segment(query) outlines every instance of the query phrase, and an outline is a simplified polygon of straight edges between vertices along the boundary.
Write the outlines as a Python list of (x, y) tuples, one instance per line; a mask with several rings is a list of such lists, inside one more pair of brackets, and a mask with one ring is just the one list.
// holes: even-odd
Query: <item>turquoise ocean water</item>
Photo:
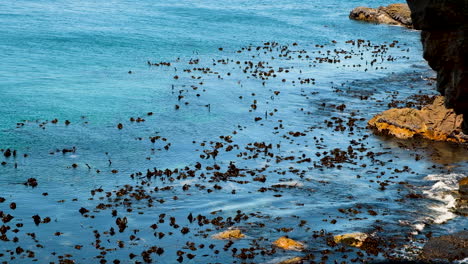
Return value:
[[(123, 1), (20, 0), (0, 3), (0, 146), (2, 150), (0, 170), (0, 211), (15, 218), (1, 224), (7, 228), (0, 243), (0, 260), (15, 263), (46, 263), (69, 259), (79, 263), (95, 263), (120, 259), (122, 264), (146, 261), (143, 253), (155, 246), (165, 251), (149, 252), (154, 263), (276, 263), (286, 258), (314, 254), (316, 261), (350, 261), (342, 255), (357, 256), (354, 251), (322, 254), (328, 247), (326, 236), (352, 232), (369, 232), (392, 241), (397, 249), (388, 254), (398, 258), (414, 258), (429, 231), (438, 234), (461, 230), (467, 225), (466, 219), (453, 215), (450, 210), (456, 180), (466, 175), (468, 157), (466, 149), (448, 144), (419, 141), (400, 141), (372, 135), (365, 122), (378, 112), (388, 109), (391, 101), (403, 100), (415, 94), (435, 94), (435, 85), (425, 78), (435, 76), (422, 58), (419, 32), (399, 27), (369, 24), (348, 20), (349, 11), (355, 7), (387, 5), (393, 1), (322, 0), (314, 1)], [(148, 169), (171, 170), (178, 176), (185, 167), (194, 168), (198, 162), (202, 167), (194, 177), (167, 179), (146, 178)], [(210, 236), (229, 227), (240, 228), (248, 236), (224, 251), (226, 241), (213, 240)], [(308, 244), (306, 252), (282, 251), (271, 246), (271, 242), (285, 235)], [(218, 165), (224, 173), (234, 163), (244, 176), (230, 179), (212, 177)], [(187, 218), (189, 214), (223, 219), (227, 223), (198, 225)], [(347, 152), (344, 162), (335, 157), (336, 166), (324, 165), (325, 158), (337, 149)], [(116, 224), (117, 217), (127, 219), (128, 227), (120, 233)], [(51, 219), (50, 223), (34, 224), (33, 215)], [(262, 148), (256, 142), (271, 144), (272, 157)], [(22, 184), (35, 177), (39, 185), (34, 188)], [(226, 220), (240, 214), (247, 216), (232, 223)], [(16, 150), (16, 157), (5, 155), (7, 149)], [(419, 199), (407, 199), (409, 192), (420, 195)], [(253, 254), (251, 258), (240, 255), (241, 249)], [(145, 198), (138, 197), (135, 190), (144, 190)], [(180, 226), (169, 225), (172, 216)], [(215, 158), (206, 154), (219, 149)], [(189, 227), (190, 233), (181, 233), (182, 227)], [(129, 191), (120, 196), (116, 194), (123, 188)], [(196, 250), (190, 249), (189, 242), (196, 243)], [(82, 207), (90, 211), (83, 215), (79, 211)], [(223, 148), (216, 148), (216, 142), (223, 142)], [(142, 117), (143, 122), (130, 121)]]

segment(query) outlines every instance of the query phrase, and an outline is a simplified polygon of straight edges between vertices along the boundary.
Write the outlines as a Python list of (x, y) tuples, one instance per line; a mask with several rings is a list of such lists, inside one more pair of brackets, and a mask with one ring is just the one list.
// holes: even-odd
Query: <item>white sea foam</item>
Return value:
[(293, 180), (289, 181), (279, 182), (272, 184), (272, 186), (276, 186), (293, 187), (297, 187), (299, 188), (304, 186), (305, 185), (301, 182), (296, 180)]
[(413, 235), (417, 235), (420, 232), (425, 228), (426, 224), (422, 222), (411, 223), (410, 221), (400, 220), (399, 219), (399, 224), (403, 226), (411, 226), (414, 231), (412, 233)]
[(434, 201), (428, 208), (430, 209), (429, 216), (424, 216), (412, 222), (400, 220), (398, 224), (412, 226), (413, 231), (412, 234), (416, 235), (421, 232), (425, 228), (427, 224), (442, 224), (456, 217), (456, 215), (452, 212), (456, 204), (456, 191), (458, 188), (458, 181), (466, 175), (453, 173), (451, 174), (432, 174), (425, 177), (424, 180), (430, 181), (435, 183), (423, 189), (423, 192), (427, 198), (434, 200)]
[(429, 207), (433, 212), (432, 222), (437, 224), (441, 224), (446, 222), (452, 219), (456, 216), (452, 211), (456, 204), (455, 192), (458, 188), (458, 180), (466, 176), (462, 174), (433, 174), (428, 176), (423, 179), (435, 182), (432, 186), (422, 192), (428, 197), (428, 198), (438, 201)]
[(419, 224), (414, 224), (413, 226), (415, 230), (420, 231), (422, 231), (424, 229), (425, 225), (424, 223), (417, 223)]

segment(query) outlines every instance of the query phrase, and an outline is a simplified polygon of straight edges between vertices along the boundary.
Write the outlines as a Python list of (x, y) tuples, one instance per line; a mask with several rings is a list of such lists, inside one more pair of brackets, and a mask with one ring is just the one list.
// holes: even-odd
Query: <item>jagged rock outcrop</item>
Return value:
[(376, 8), (362, 7), (358, 7), (352, 10), (349, 16), (351, 19), (369, 22), (382, 24), (386, 24), (404, 26), (410, 28), (412, 27), (411, 12), (407, 4), (403, 3), (399, 3), (397, 4), (392, 4), (388, 6), (383, 6)]
[(447, 108), (453, 108), (456, 113), (464, 115), (464, 122), (463, 127), (466, 133), (468, 130), (468, 73), (467, 69), (468, 51), (468, 0), (446, 0), (442, 1), (424, 0), (407, 0), (411, 13), (414, 28), (422, 30), (421, 37), (424, 50), (424, 57), (432, 68), (437, 72), (437, 88), (440, 93), (445, 96), (445, 104)]
[(410, 108), (390, 109), (382, 113), (377, 115), (368, 122), (369, 126), (374, 129), (377, 133), (391, 135), (403, 139), (411, 138), (417, 136), (437, 141), (447, 141), (461, 143), (468, 142), (468, 138), (461, 130), (461, 126), (463, 119), (461, 115), (456, 115), (452, 109), (447, 109), (444, 105), (444, 97), (438, 96), (431, 105), (425, 106), (421, 110)]

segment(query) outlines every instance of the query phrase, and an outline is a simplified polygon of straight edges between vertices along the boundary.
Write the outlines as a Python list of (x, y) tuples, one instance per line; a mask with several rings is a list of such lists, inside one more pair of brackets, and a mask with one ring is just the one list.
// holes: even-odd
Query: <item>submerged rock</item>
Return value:
[(230, 230), (227, 230), (219, 233), (212, 236), (212, 238), (222, 240), (227, 240), (244, 238), (246, 236), (238, 229), (234, 229)]
[(279, 239), (272, 243), (276, 246), (285, 250), (301, 251), (305, 249), (305, 245), (302, 243), (286, 237), (280, 237)]
[(372, 118), (368, 123), (370, 127), (374, 129), (377, 133), (389, 135), (404, 139), (420, 136), (427, 139), (438, 141), (447, 141), (451, 142), (464, 143), (468, 141), (468, 137), (462, 133), (462, 125), (463, 119), (462, 115), (457, 115), (453, 110), (445, 108), (444, 103), (444, 97), (438, 96), (431, 105), (426, 106), (419, 110), (410, 108), (390, 109)]
[(342, 243), (351, 246), (360, 248), (360, 246), (361, 248), (368, 237), (369, 237), (368, 234), (357, 232), (356, 233), (352, 233), (334, 236), (334, 242), (337, 243)]
[(355, 8), (351, 11), (349, 16), (351, 19), (369, 22), (381, 24), (386, 24), (404, 26), (410, 28), (412, 28), (411, 12), (407, 4), (403, 3), (396, 4), (392, 4), (387, 6), (386, 7), (382, 6), (378, 8), (360, 7)]
[(468, 257), (468, 231), (463, 231), (449, 235), (446, 235), (432, 238), (424, 245), (421, 257), (428, 260), (447, 260), (452, 261), (457, 260), (461, 260)]
[(299, 257), (294, 257), (277, 263), (278, 264), (299, 264), (303, 263), (303, 258)]

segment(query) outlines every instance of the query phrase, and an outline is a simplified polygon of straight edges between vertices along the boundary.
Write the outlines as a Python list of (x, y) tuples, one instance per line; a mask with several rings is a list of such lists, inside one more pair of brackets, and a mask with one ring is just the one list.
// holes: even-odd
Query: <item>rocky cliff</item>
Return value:
[(467, 38), (468, 28), (468, 0), (407, 0), (411, 13), (413, 28), (421, 30), (421, 38), (424, 50), (424, 57), (432, 68), (437, 72), (437, 88), (440, 93), (445, 96), (445, 103), (446, 107), (454, 109), (455, 113), (459, 114), (463, 114), (464, 118), (463, 128), (465, 133), (468, 133), (468, 76), (467, 72), (468, 50), (468, 42)]

